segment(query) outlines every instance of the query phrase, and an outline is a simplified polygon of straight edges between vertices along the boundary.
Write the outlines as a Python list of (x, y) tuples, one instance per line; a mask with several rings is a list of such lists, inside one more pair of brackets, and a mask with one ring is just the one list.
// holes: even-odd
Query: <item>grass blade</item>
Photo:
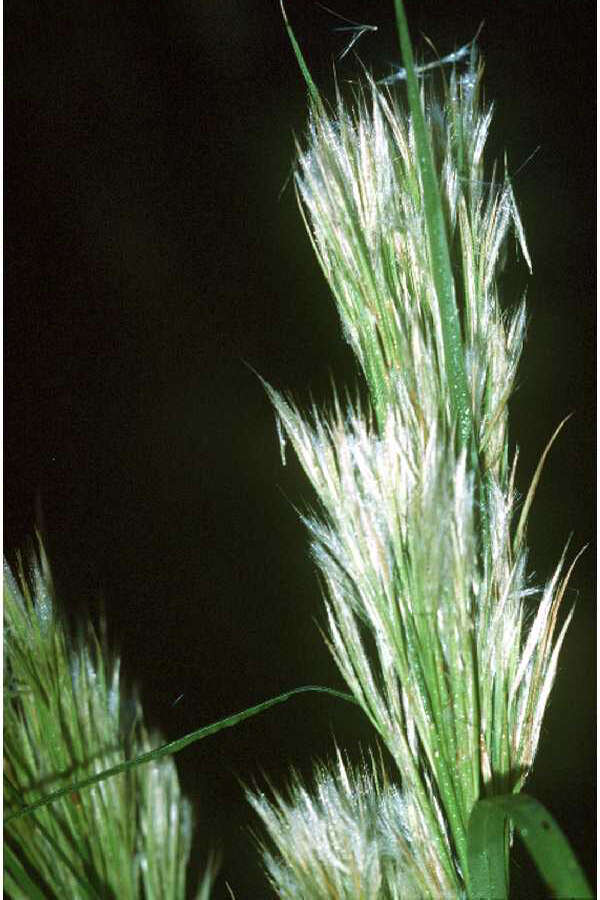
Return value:
[(582, 870), (565, 836), (553, 818), (539, 801), (525, 794), (512, 794), (478, 801), (471, 815), (468, 828), (469, 896), (475, 900), (505, 900), (508, 896), (504, 859), (504, 847), (505, 823), (510, 819), (526, 846), (553, 897), (561, 898), (592, 898), (593, 894)]
[(301, 693), (314, 692), (327, 694), (356, 704), (354, 697), (331, 688), (310, 685), (296, 688), (221, 720), (199, 729), (185, 736), (139, 756), (52, 792), (30, 804), (9, 812), (4, 818), (4, 823), (31, 813), (35, 810), (48, 805), (69, 794), (78, 792), (138, 766), (176, 753), (193, 743), (254, 716)]

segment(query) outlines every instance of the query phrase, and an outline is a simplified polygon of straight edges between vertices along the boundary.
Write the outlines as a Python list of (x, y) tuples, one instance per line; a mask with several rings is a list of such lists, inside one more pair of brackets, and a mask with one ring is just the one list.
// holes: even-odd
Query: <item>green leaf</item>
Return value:
[(508, 890), (504, 861), (505, 827), (507, 821), (511, 820), (533, 859), (541, 876), (553, 897), (575, 899), (592, 898), (593, 894), (582, 870), (566, 838), (553, 818), (539, 801), (525, 794), (511, 794), (478, 801), (473, 808), (468, 825), (469, 897), (473, 900), (508, 900)]
[(254, 716), (301, 693), (312, 692), (324, 693), (357, 704), (355, 698), (348, 694), (326, 687), (310, 685), (296, 688), (197, 730), (181, 738), (132, 759), (63, 787), (40, 798), (32, 803), (11, 811), (4, 816), (4, 823), (28, 814), (52, 803), (68, 794), (78, 792), (138, 766), (176, 753), (193, 743)]

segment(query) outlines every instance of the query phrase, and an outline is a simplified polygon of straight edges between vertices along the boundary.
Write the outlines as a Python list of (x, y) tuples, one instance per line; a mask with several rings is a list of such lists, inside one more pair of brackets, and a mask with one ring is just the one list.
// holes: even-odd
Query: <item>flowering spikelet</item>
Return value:
[[(464, 362), (470, 399), (475, 457), (457, 443), (446, 363), (441, 318), (432, 272), (423, 193), (412, 121), (393, 94), (370, 81), (350, 112), (339, 94), (334, 114), (313, 100), (307, 147), (300, 147), (296, 187), (313, 245), (336, 302), (343, 329), (366, 377), (370, 404), (366, 411), (351, 403), (344, 411), (336, 396), (331, 413), (303, 415), (293, 403), (267, 386), (282, 430), (291, 443), (317, 494), (322, 514), (305, 520), (313, 540), (313, 553), (326, 585), (330, 648), (341, 673), (395, 761), (404, 794), (390, 819), (381, 814), (389, 796), (372, 783), (372, 806), (365, 801), (365, 773), (353, 782), (339, 759), (336, 771), (317, 773), (317, 794), (312, 797), (296, 780), (290, 801), (253, 800), (281, 854), (266, 857), (270, 875), (282, 897), (463, 896), (466, 877), (466, 828), (477, 799), (520, 789), (531, 767), (567, 621), (555, 639), (557, 614), (566, 583), (562, 559), (545, 589), (530, 627), (525, 627), (525, 598), (531, 593), (526, 572), (525, 525), (539, 470), (516, 523), (515, 460), (508, 460), (508, 404), (526, 331), (524, 302), (511, 313), (501, 311), (496, 280), (504, 259), (507, 234), (512, 229), (528, 266), (529, 256), (510, 181), (484, 177), (483, 152), (493, 111), (480, 107), (481, 68), (474, 47), (466, 74), (451, 73), (441, 103), (423, 86), (425, 116), (438, 175), (461, 321)], [(388, 882), (380, 832), (387, 820), (390, 832), (406, 835)], [(349, 853), (336, 869), (335, 850), (339, 843)], [(351, 871), (364, 878), (353, 893)]]
[[(47, 791), (123, 762), (123, 743), (132, 757), (155, 747), (143, 725), (141, 706), (136, 697), (127, 697), (121, 686), (119, 659), (108, 654), (105, 641), (97, 636), (89, 621), (76, 638), (70, 639), (57, 606), (49, 566), (40, 540), (39, 554), (32, 554), (27, 578), (20, 562), (16, 579), (5, 562), (4, 583), (4, 809), (37, 799)], [(186, 896), (186, 868), (191, 849), (192, 817), (190, 804), (182, 797), (174, 761), (168, 758), (103, 781), (92, 789), (69, 795), (44, 808), (5, 824), (5, 888), (7, 897), (26, 900), (32, 897), (83, 898), (109, 896), (132, 900), (140, 897), (181, 899)], [(213, 864), (208, 865), (197, 894), (197, 900), (208, 900), (215, 875)]]
[[(267, 871), (278, 896), (287, 900), (301, 896), (316, 899), (334, 897), (344, 900), (360, 897), (364, 900), (399, 900), (409, 897), (439, 897), (452, 895), (452, 881), (440, 879), (434, 851), (427, 847), (428, 828), (421, 815), (419, 806), (409, 794), (388, 783), (373, 762), (354, 771), (338, 752), (337, 764), (330, 769), (322, 765), (316, 766), (314, 790), (307, 789), (297, 774), (293, 778), (288, 801), (276, 792), (274, 803), (259, 794), (248, 793), (250, 802), (262, 820), (279, 853), (273, 854), (265, 845), (264, 855)], [(411, 847), (414, 842), (424, 851), (416, 860)]]

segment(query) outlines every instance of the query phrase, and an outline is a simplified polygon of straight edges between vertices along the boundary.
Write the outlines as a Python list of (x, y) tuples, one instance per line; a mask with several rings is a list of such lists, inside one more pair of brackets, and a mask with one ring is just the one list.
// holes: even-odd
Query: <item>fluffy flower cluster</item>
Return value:
[[(48, 563), (40, 541), (39, 553), (31, 556), (28, 578), (20, 564), (16, 579), (5, 562), (4, 583), (4, 810), (37, 800), (47, 792), (124, 761), (123, 743), (132, 757), (149, 750), (156, 744), (145, 729), (139, 699), (125, 692), (121, 683), (119, 659), (108, 653), (103, 635), (100, 639), (88, 621), (76, 638), (70, 636), (60, 615)], [(133, 900), (142, 897), (183, 899), (186, 895), (186, 870), (192, 844), (192, 810), (182, 795), (174, 762), (170, 757), (103, 781), (93, 789), (70, 795), (25, 817), (5, 823), (5, 889), (9, 898), (55, 897), (84, 898), (110, 896)], [(209, 862), (196, 895), (197, 900), (208, 900), (215, 877), (215, 866)]]
[[(290, 802), (254, 799), (281, 856), (266, 855), (269, 872), (282, 897), (461, 896), (465, 887), (467, 822), (478, 798), (520, 789), (532, 763), (567, 621), (555, 640), (557, 614), (566, 583), (561, 563), (546, 586), (529, 628), (525, 628), (527, 594), (525, 528), (541, 464), (517, 520), (514, 482), (516, 459), (508, 460), (507, 408), (524, 339), (524, 303), (509, 315), (500, 309), (496, 277), (502, 263), (507, 235), (512, 228), (527, 264), (529, 257), (510, 181), (484, 177), (483, 153), (492, 113), (479, 107), (480, 71), (474, 50), (465, 76), (452, 72), (441, 103), (423, 89), (424, 110), (440, 184), (448, 240), (451, 247), (473, 426), (474, 454), (459, 446), (450, 398), (442, 329), (428, 242), (425, 206), (412, 121), (389, 91), (382, 92), (372, 81), (351, 112), (340, 97), (333, 115), (314, 102), (307, 149), (299, 148), (297, 189), (312, 242), (335, 299), (344, 332), (364, 372), (370, 395), (370, 409), (334, 400), (331, 412), (303, 415), (291, 401), (267, 386), (283, 434), (289, 439), (317, 494), (321, 514), (307, 520), (316, 561), (326, 582), (330, 647), (341, 673), (396, 762), (404, 795), (382, 790), (363, 774), (352, 780), (342, 763), (329, 773), (318, 770), (316, 797), (295, 781)], [(396, 847), (392, 878), (383, 846), (386, 822), (388, 844)]]
[(358, 897), (369, 900), (402, 900), (408, 897), (449, 896), (452, 892), (451, 881), (435, 878), (438, 867), (433, 846), (423, 858), (424, 868), (418, 869), (410, 848), (413, 841), (427, 841), (428, 826), (422, 817), (418, 802), (389, 782), (373, 761), (354, 771), (338, 751), (336, 765), (330, 769), (324, 766), (316, 767), (314, 788), (308, 790), (297, 775), (293, 778), (289, 801), (275, 792), (275, 803), (260, 794), (249, 794), (250, 801), (270, 833), (279, 853), (273, 853), (265, 846), (264, 855), (268, 874), (278, 896), (288, 900), (299, 897), (335, 897), (341, 900), (354, 900)]

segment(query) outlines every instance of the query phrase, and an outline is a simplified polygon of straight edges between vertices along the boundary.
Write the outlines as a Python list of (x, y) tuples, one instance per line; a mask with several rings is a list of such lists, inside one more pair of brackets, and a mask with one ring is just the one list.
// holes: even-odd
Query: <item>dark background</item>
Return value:
[[(342, 684), (314, 623), (323, 620), (320, 590), (293, 505), (312, 501), (309, 485), (293, 459), (282, 469), (272, 411), (250, 364), (276, 387), (290, 389), (299, 400), (329, 397), (331, 374), (339, 385), (354, 386), (359, 378), (298, 213), (288, 178), (294, 153), (293, 133), (302, 134), (306, 123), (305, 91), (275, 0), (197, 0), (34, 3), (8, 0), (5, 4), (5, 545), (10, 557), (32, 531), (39, 491), (48, 546), (61, 594), (71, 610), (85, 601), (97, 615), (103, 594), (111, 639), (121, 649), (126, 677), (139, 685), (148, 720), (169, 739), (302, 683)], [(549, 576), (570, 533), (572, 553), (595, 537), (595, 303), (594, 4), (581, 2), (487, 2), (407, 2), (409, 22), (417, 49), (432, 58), (419, 32), (429, 35), (442, 55), (469, 40), (485, 19), (479, 42), (486, 61), (485, 96), (497, 102), (490, 156), (500, 158), (506, 148), (512, 172), (540, 145), (539, 150), (514, 181), (534, 265), (533, 279), (520, 262), (503, 281), (504, 300), (513, 304), (527, 288), (531, 323), (512, 411), (512, 438), (520, 447), (521, 488), (527, 484), (544, 445), (561, 417), (575, 413), (550, 456), (530, 522), (531, 567), (539, 584)], [(331, 757), (335, 740), (353, 755), (374, 738), (358, 711), (334, 700), (309, 694), (186, 750), (176, 758), (185, 791), (194, 802), (199, 825), (193, 865), (201, 866), (209, 847), (221, 847), (224, 861), (216, 897), (226, 897), (225, 879), (240, 899), (268, 895), (248, 828), (255, 823), (237, 779), (285, 785), (291, 765), (309, 775), (314, 757)], [(573, 574), (564, 611), (577, 599), (528, 790), (546, 804), (563, 826), (591, 878), (595, 867), (595, 552), (592, 543)], [(313, 3), (289, 0), (288, 12), (315, 79), (331, 95), (331, 60), (345, 45), (334, 18)], [(380, 27), (355, 47), (381, 77), (399, 60), (391, 1), (334, 0), (337, 12)], [(522, 853), (513, 876), (524, 897), (541, 896)], [(359, 68), (350, 55), (337, 66), (341, 78), (354, 78)]]

